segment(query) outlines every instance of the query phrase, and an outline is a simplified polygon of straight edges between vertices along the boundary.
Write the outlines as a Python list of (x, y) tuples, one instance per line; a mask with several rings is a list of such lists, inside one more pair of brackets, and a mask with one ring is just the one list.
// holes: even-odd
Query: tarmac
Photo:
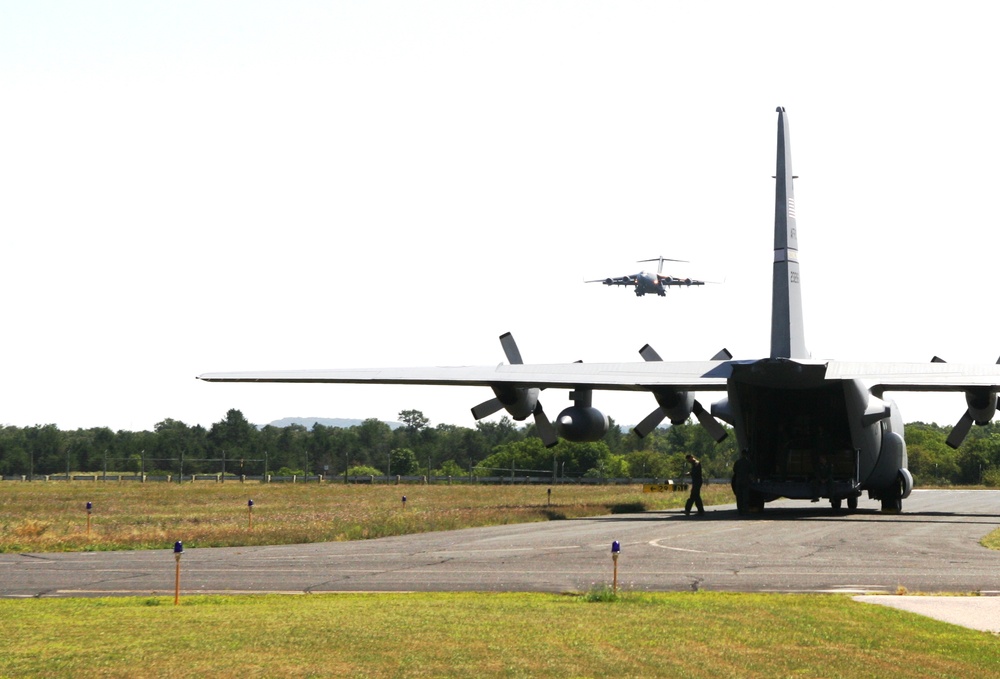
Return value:
[[(1000, 634), (1000, 552), (982, 547), (981, 539), (1000, 525), (1000, 490), (914, 490), (901, 515), (884, 515), (875, 501), (864, 500), (855, 512), (842, 512), (794, 501), (774, 501), (760, 517), (739, 517), (733, 505), (712, 507), (705, 517), (689, 517), (676, 510), (467, 529), (346, 542), (188, 549), (184, 554), (183, 593), (406, 591), (583, 592), (611, 577), (610, 544), (620, 543), (622, 556), (616, 572), (624, 586), (636, 591), (701, 591), (831, 593), (850, 595), (860, 602), (889, 606), (989, 634)], [(103, 552), (0, 554), (0, 598), (18, 598), (164, 595), (174, 592), (176, 560), (170, 549)]]
[(910, 595), (860, 595), (853, 597), (856, 601), (887, 606), (915, 613), (960, 626), (1000, 635), (1000, 596), (932, 596)]

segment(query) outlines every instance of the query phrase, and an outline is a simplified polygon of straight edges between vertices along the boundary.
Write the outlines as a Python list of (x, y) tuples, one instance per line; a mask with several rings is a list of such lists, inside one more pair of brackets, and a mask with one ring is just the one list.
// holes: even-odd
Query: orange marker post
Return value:
[(180, 579), (180, 565), (181, 555), (183, 552), (183, 546), (181, 541), (176, 541), (174, 547), (174, 552), (176, 564), (175, 577), (175, 593), (174, 604), (179, 605)]

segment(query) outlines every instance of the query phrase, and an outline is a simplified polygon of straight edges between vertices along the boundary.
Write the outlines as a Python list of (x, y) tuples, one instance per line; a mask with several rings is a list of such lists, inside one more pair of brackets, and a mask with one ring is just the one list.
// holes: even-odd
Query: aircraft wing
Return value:
[(210, 373), (199, 375), (198, 379), (209, 382), (331, 383), (478, 386), (502, 385), (526, 388), (587, 388), (600, 390), (651, 391), (660, 386), (683, 390), (725, 390), (727, 379), (731, 373), (730, 361), (703, 361), (696, 362), (563, 363), (557, 364), (501, 364), (494, 366), (348, 369)]
[(637, 276), (623, 276), (610, 278), (591, 280), (585, 282), (599, 282), (608, 285), (637, 285)]
[(962, 391), (978, 388), (988, 388), (993, 391), (1000, 391), (1000, 364), (967, 364), (935, 362), (919, 363), (885, 362), (849, 362), (831, 361), (827, 363), (826, 379), (859, 379), (869, 383), (872, 391), (877, 394), (886, 391)]
[[(525, 388), (584, 388), (625, 391), (652, 391), (659, 387), (693, 391), (724, 391), (734, 364), (754, 361), (678, 361), (661, 361), (614, 363), (502, 364), (494, 366), (451, 366), (204, 373), (197, 379), (210, 382), (402, 384), (423, 385), (481, 386), (504, 385)], [(894, 391), (962, 391), (979, 388), (1000, 391), (1000, 364), (865, 362), (820, 361), (798, 359), (798, 363), (825, 364), (825, 379), (859, 379), (868, 383), (873, 392)]]
[(660, 274), (658, 277), (661, 285), (670, 286), (696, 286), (705, 285), (704, 281), (687, 278), (679, 278), (672, 276), (664, 275)]

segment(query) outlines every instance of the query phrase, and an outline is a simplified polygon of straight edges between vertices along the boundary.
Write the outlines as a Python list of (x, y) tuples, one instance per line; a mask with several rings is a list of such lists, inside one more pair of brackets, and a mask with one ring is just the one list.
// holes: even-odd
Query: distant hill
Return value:
[[(301, 425), (311, 430), (314, 424), (318, 424), (329, 427), (347, 428), (360, 425), (365, 421), (361, 419), (337, 418), (307, 417), (288, 417), (267, 423), (272, 426), (281, 428), (293, 425)], [(392, 429), (404, 426), (403, 423), (391, 421), (385, 423)]]

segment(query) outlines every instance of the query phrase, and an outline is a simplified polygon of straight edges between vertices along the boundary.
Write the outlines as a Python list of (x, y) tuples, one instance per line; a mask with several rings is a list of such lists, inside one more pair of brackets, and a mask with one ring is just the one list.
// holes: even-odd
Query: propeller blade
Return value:
[(729, 435), (724, 428), (696, 399), (693, 404), (692, 412), (696, 416), (700, 423), (714, 440), (718, 443), (725, 439)]
[(734, 357), (728, 350), (727, 348), (723, 348), (713, 356), (711, 360), (730, 360)]
[(524, 364), (515, 341), (511, 333), (507, 332), (499, 338), (508, 361), (512, 365), (517, 365)]
[(645, 361), (649, 362), (662, 361), (662, 359), (656, 351), (648, 344), (645, 344), (639, 351), (640, 354)]
[(475, 419), (479, 420), (489, 416), (497, 412), (504, 407), (499, 398), (493, 398), (472, 408), (472, 414)]
[[(643, 359), (649, 362), (654, 361), (662, 361), (662, 358), (648, 343), (639, 350), (639, 352)], [(714, 355), (710, 360), (729, 360), (733, 358), (733, 355), (725, 348), (723, 348)]]
[(946, 441), (947, 445), (954, 449), (959, 447), (969, 432), (973, 423), (973, 418), (967, 409), (958, 422), (953, 428)]
[(657, 428), (657, 427), (666, 416), (666, 412), (660, 407), (653, 411), (637, 425), (633, 428), (633, 432), (637, 434), (641, 438), (643, 438)]
[(546, 448), (550, 448), (554, 446), (558, 443), (558, 436), (555, 428), (546, 416), (540, 402), (533, 413), (536, 429)]

